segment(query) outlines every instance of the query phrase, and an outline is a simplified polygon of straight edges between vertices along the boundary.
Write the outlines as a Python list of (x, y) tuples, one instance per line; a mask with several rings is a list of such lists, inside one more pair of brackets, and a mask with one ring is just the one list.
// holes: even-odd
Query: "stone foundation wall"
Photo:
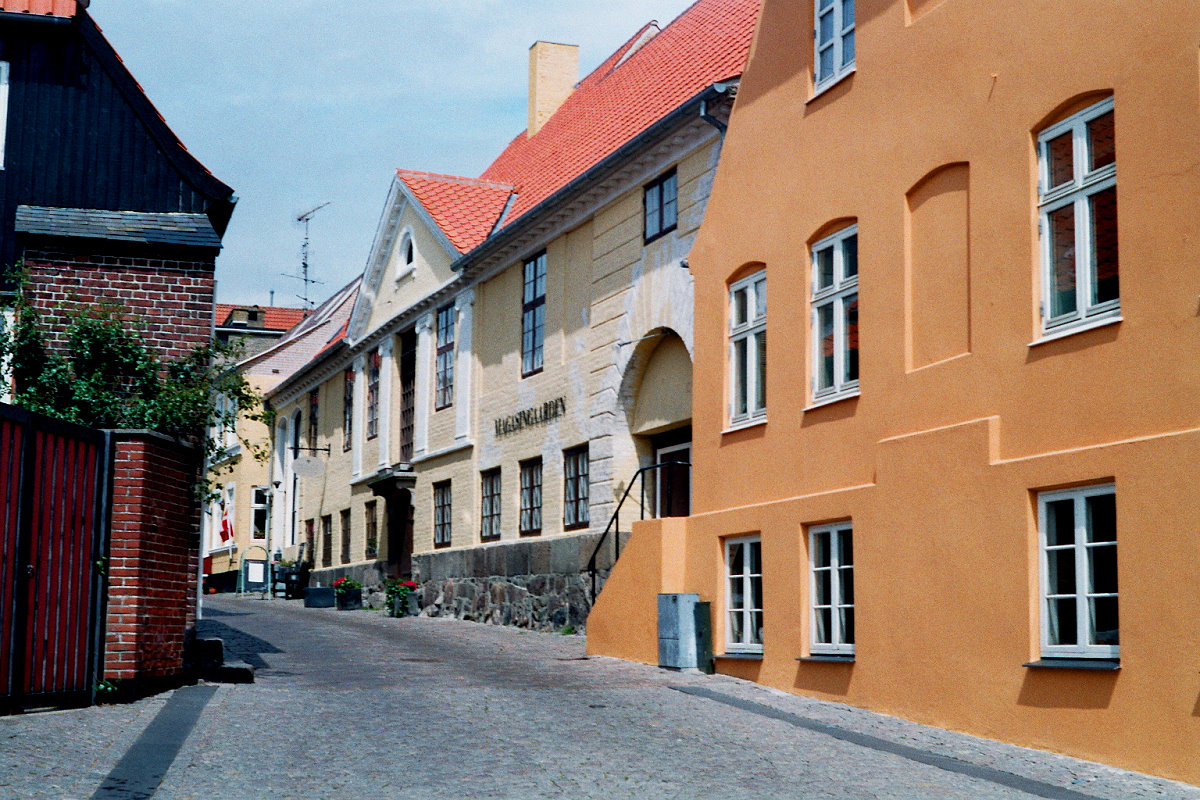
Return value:
[[(587, 533), (542, 540), (523, 540), (413, 556), (414, 578), (421, 586), (418, 594), (423, 616), (449, 616), (477, 622), (542, 630), (558, 630), (568, 625), (583, 630), (591, 607), (592, 590), (588, 562), (599, 538), (598, 534)], [(605, 547), (597, 560), (597, 592), (603, 587), (613, 563), (613, 547)], [(622, 545), (629, 534), (621, 534)]]

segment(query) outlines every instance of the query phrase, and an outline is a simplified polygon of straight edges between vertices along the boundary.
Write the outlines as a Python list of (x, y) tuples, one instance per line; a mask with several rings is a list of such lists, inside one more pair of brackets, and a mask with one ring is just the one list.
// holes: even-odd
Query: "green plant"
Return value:
[(576, 629), (574, 625), (568, 624), (560, 629), (558, 632), (562, 635), (572, 635), (576, 633)]
[[(240, 344), (214, 343), (195, 348), (180, 358), (163, 363), (145, 342), (144, 323), (117, 302), (61, 304), (56, 310), (59, 316), (49, 321), (29, 299), (29, 277), (19, 265), (16, 271), (18, 292), (14, 306), (15, 320), (11, 329), (0, 329), (0, 379), (11, 378), (15, 386), (14, 404), (32, 411), (95, 428), (150, 429), (202, 447), (208, 464), (225, 449), (219, 433), (233, 429), (241, 415), (271, 425), (271, 413), (262, 407), (261, 397), (235, 368), (242, 351)], [(245, 448), (261, 461), (267, 457), (266, 443), (244, 441)], [(206, 475), (200, 484), (201, 494), (213, 495), (209, 480), (216, 475)], [(232, 462), (226, 461), (223, 468), (232, 469)], [(48, 341), (53, 330), (54, 344)]]
[(347, 577), (341, 577), (334, 581), (333, 588), (337, 594), (341, 594), (350, 589), (359, 589), (363, 588), (363, 584), (353, 578)]
[(386, 609), (389, 616), (401, 616), (401, 610), (406, 607), (409, 595), (418, 588), (418, 584), (411, 580), (401, 581), (397, 579), (387, 579), (384, 584), (386, 597)]

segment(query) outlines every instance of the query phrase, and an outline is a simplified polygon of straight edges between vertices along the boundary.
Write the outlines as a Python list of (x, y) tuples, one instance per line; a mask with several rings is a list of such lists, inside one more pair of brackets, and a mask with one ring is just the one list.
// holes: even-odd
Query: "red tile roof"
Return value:
[(761, 0), (699, 0), (660, 32), (655, 22), (646, 24), (583, 80), (533, 137), (521, 132), (478, 179), (399, 170), (397, 174), (459, 251), (466, 254), (487, 239), (513, 196), (512, 207), (502, 221), (507, 226), (713, 83), (740, 76), (747, 59)]
[(700, 0), (622, 61), (627, 51), (648, 31), (644, 27), (585, 79), (533, 137), (520, 133), (482, 175), (481, 179), (515, 185), (518, 196), (503, 225), (511, 223), (711, 84), (741, 75), (748, 55), (760, 5), (759, 0)]
[(262, 328), (273, 331), (287, 331), (304, 319), (306, 315), (305, 309), (268, 306), (249, 306), (229, 304), (217, 304), (215, 317), (217, 326), (226, 325), (233, 310), (237, 308), (256, 308), (265, 312)]
[(404, 170), (398, 170), (396, 174), (431, 216), (457, 250), (461, 253), (466, 253), (484, 241), (491, 232), (504, 209), (513, 190), (511, 185), (454, 176)]
[(73, 17), (77, 12), (77, 5), (76, 0), (0, 0), (0, 11), (64, 17)]

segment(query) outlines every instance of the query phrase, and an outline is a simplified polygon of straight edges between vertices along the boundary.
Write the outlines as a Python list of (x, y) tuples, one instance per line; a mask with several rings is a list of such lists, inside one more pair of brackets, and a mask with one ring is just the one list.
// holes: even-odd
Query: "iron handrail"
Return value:
[(620, 541), (619, 518), (621, 510), (635, 483), (640, 479), (640, 519), (645, 520), (646, 498), (645, 473), (670, 466), (681, 466), (691, 468), (691, 462), (673, 461), (664, 461), (639, 468), (632, 477), (598, 541), (588, 562), (591, 584), (591, 600), (593, 605), (597, 597), (597, 558), (611, 531), (616, 528), (618, 533), (614, 538), (614, 566), (620, 554)]

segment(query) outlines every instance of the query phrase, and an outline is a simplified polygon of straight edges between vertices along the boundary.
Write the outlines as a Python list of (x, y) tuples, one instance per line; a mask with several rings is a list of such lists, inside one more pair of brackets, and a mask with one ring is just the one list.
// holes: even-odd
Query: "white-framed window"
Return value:
[(727, 621), (726, 628), (726, 651), (732, 653), (761, 653), (763, 649), (763, 617), (761, 541), (758, 535), (725, 540), (725, 562), (727, 575), (726, 596)]
[(0, 169), (4, 169), (6, 165), (5, 155), (7, 128), (7, 117), (9, 101), (10, 62), (0, 61)]
[(857, 225), (852, 225), (816, 243), (812, 248), (812, 285), (813, 371), (812, 382), (814, 402), (856, 395), (859, 391), (858, 267), (857, 248)]
[(1042, 268), (1042, 324), (1046, 333), (1120, 315), (1114, 105), (1111, 97), (1044, 130), (1038, 137), (1039, 169), (1039, 226)]
[(436, 353), (435, 410), (440, 410), (449, 407), (453, 404), (454, 390), (455, 329), (457, 309), (453, 303), (437, 310), (436, 316)]
[(400, 242), (396, 250), (397, 260), (394, 278), (397, 281), (411, 274), (415, 269), (415, 245), (411, 231), (406, 230), (401, 237)]
[(815, 0), (815, 26), (814, 30), (815, 48), (815, 89), (820, 90), (836, 81), (853, 70), (855, 65), (855, 0)]
[(731, 285), (730, 290), (729, 333), (730, 385), (730, 422), (735, 425), (760, 419), (766, 416), (766, 330), (767, 296), (766, 271), (762, 270)]
[(1113, 484), (1104, 484), (1038, 494), (1041, 602), (1041, 653), (1044, 658), (1119, 658), (1119, 628), (1115, 488)]
[(267, 487), (253, 486), (251, 497), (251, 531), (253, 540), (265, 540), (267, 536), (267, 531), (269, 519), (269, 511), (270, 495)]
[(847, 521), (828, 525), (814, 526), (809, 529), (811, 632), (811, 651), (815, 656), (819, 654), (848, 656), (853, 654), (855, 641), (853, 553), (853, 534), (851, 522)]

